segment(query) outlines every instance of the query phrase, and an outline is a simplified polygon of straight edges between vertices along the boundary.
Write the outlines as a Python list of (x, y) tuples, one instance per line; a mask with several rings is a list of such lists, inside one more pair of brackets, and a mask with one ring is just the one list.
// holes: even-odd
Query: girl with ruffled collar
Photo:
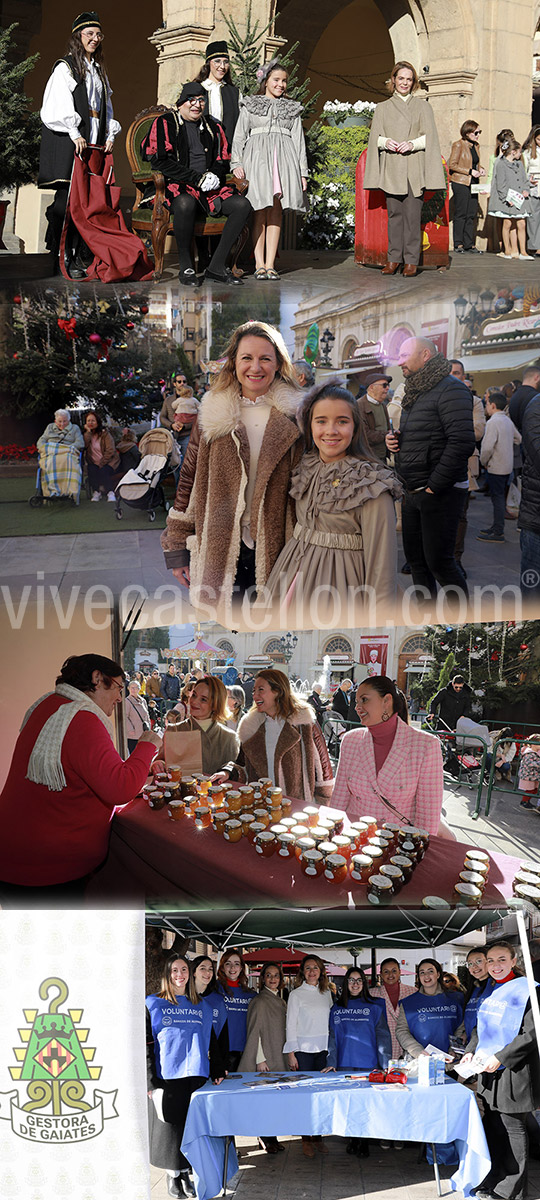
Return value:
[(236, 178), (249, 180), (248, 198), (254, 210), (253, 237), (257, 280), (275, 280), (279, 278), (274, 266), (279, 243), (283, 208), (305, 212), (304, 194), (306, 189), (308, 171), (305, 141), (301, 122), (302, 104), (287, 97), (288, 71), (276, 58), (258, 69), (259, 93), (240, 100), (240, 113), (234, 136), (231, 154), (231, 168)]
[(287, 617), (287, 624), (347, 623), (346, 617), (358, 616), (360, 611), (377, 606), (377, 618), (382, 617), (395, 601), (397, 589), (397, 543), (393, 500), (401, 496), (401, 487), (394, 473), (371, 454), (364, 439), (361, 414), (354, 396), (334, 379), (310, 390), (298, 411), (297, 418), (305, 438), (305, 452), (293, 474), (290, 494), (296, 503), (296, 526), (273, 568), (267, 583), (268, 603)]

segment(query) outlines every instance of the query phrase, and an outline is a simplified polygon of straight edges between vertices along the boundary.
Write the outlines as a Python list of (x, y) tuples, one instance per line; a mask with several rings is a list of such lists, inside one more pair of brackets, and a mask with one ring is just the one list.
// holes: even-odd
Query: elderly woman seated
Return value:
[(54, 422), (48, 424), (37, 443), (41, 473), (41, 487), (44, 498), (70, 497), (77, 505), (79, 501), (82, 474), (81, 463), (81, 454), (84, 444), (82, 433), (77, 425), (72, 424), (70, 413), (66, 410), (60, 409), (55, 412)]

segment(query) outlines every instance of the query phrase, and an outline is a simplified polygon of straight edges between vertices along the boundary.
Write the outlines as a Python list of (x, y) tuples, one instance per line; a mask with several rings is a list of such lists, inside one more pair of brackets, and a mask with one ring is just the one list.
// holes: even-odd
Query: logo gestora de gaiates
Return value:
[(89, 1029), (80, 1026), (84, 1009), (69, 1008), (66, 1012), (58, 1011), (68, 998), (68, 986), (59, 978), (51, 977), (44, 980), (39, 987), (39, 998), (46, 1003), (52, 990), (47, 1012), (30, 1009), (23, 1009), (26, 1026), (18, 1030), (21, 1046), (13, 1048), (18, 1065), (8, 1067), (12, 1080), (26, 1083), (26, 1102), (16, 1088), (0, 1093), (0, 1119), (10, 1120), (13, 1133), (28, 1141), (38, 1143), (82, 1143), (103, 1133), (104, 1121), (119, 1116), (115, 1107), (117, 1090), (107, 1092), (91, 1087), (92, 1082), (100, 1079), (102, 1067), (92, 1065), (96, 1049), (86, 1045)]

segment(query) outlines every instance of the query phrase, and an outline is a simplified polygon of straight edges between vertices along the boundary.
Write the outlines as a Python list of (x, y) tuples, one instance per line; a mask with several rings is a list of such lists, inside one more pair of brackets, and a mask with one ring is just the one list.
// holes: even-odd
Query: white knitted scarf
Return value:
[(60, 684), (55, 687), (54, 692), (50, 692), (41, 697), (26, 712), (21, 727), (21, 732), (34, 711), (48, 696), (59, 695), (70, 702), (63, 704), (46, 721), (37, 738), (29, 759), (26, 778), (32, 782), (45, 785), (51, 790), (60, 791), (67, 785), (61, 761), (61, 756), (64, 737), (71, 722), (78, 712), (85, 711), (97, 715), (112, 738), (111, 723), (99, 706), (85, 693), (70, 685)]

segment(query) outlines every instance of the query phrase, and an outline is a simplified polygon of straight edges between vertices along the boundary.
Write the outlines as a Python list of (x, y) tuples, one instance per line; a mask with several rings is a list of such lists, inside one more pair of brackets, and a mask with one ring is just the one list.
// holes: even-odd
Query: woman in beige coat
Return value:
[(388, 84), (390, 99), (377, 106), (373, 118), (367, 152), (364, 189), (381, 189), (386, 195), (388, 219), (388, 261), (382, 273), (392, 275), (404, 264), (403, 274), (410, 277), (416, 274), (421, 252), (421, 218), (424, 189), (434, 190), (446, 188), (438, 136), (432, 111), (425, 98), (416, 94), (419, 84), (417, 73), (410, 62), (402, 61), (395, 64)]

